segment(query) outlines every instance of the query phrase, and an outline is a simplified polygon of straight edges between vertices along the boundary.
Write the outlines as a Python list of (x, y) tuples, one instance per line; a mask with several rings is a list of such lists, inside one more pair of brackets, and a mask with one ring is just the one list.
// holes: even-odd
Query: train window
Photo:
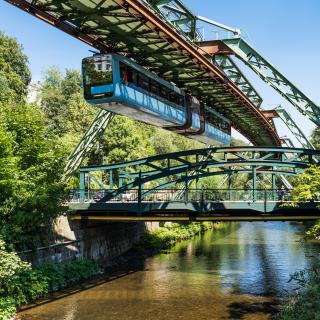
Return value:
[(177, 96), (174, 92), (170, 92), (169, 97), (169, 101), (174, 103), (177, 104)]
[(150, 80), (150, 92), (155, 95), (159, 96), (159, 85), (156, 81), (152, 80)]
[(102, 56), (98, 58), (86, 59), (83, 62), (83, 71), (85, 83), (92, 86), (108, 84), (113, 83), (112, 70), (111, 58), (107, 56)]
[(122, 63), (120, 63), (120, 78), (122, 83), (127, 83), (128, 81), (128, 68), (129, 70), (128, 66)]
[(134, 70), (132, 68), (128, 67), (127, 70), (127, 80), (129, 83), (133, 83), (133, 76)]
[(230, 123), (229, 123), (221, 118), (217, 115), (207, 111), (205, 116), (206, 116), (207, 121), (220, 130), (230, 135), (231, 129)]
[[(95, 56), (91, 58), (84, 59), (82, 63), (83, 79), (84, 91), (84, 95), (86, 99), (91, 99), (95, 97), (91, 93), (93, 87), (98, 87), (110, 84), (113, 84), (112, 61), (112, 55), (101, 55), (99, 56)], [(108, 92), (99, 93), (99, 99), (103, 96), (112, 96), (113, 93), (108, 91)]]
[(168, 89), (164, 86), (160, 86), (160, 97), (167, 100), (169, 99), (169, 93)]
[(138, 86), (147, 91), (149, 91), (149, 79), (144, 75), (140, 73), (139, 75)]
[(183, 106), (184, 104), (184, 96), (181, 95), (175, 92), (160, 84), (155, 80), (149, 78), (145, 75), (143, 73), (139, 72), (133, 68), (132, 68), (121, 62), (120, 65), (120, 78), (123, 83), (131, 83), (136, 86), (141, 88), (152, 94), (162, 98), (175, 104)]

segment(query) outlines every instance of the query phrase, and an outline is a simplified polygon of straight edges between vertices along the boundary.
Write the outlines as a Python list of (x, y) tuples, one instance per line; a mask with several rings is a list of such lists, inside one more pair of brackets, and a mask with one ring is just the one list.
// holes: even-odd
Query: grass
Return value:
[(140, 251), (150, 251), (162, 249), (166, 249), (172, 246), (177, 242), (191, 238), (198, 234), (210, 229), (220, 228), (220, 224), (216, 224), (209, 222), (205, 222), (201, 223), (189, 223), (183, 224), (173, 223), (169, 225), (164, 227), (160, 227), (153, 232), (148, 232), (143, 235), (140, 239), (139, 243), (134, 248)]

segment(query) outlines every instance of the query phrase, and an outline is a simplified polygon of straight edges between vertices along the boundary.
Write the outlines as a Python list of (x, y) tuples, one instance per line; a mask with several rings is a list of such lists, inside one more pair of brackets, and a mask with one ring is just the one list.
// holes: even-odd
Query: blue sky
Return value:
[[(315, 102), (320, 104), (320, 88), (319, 84), (320, 62), (319, 58), (320, 46), (318, 30), (320, 30), (320, 0), (270, 0), (266, 1), (248, 0), (231, 0), (225, 1), (203, 0), (185, 0), (186, 5), (195, 13), (231, 26), (240, 28), (247, 39), (253, 46)], [(23, 44), (25, 53), (29, 56), (30, 68), (32, 72), (34, 81), (40, 80), (43, 71), (49, 66), (55, 65), (62, 69), (69, 68), (80, 69), (80, 63), (82, 58), (91, 54), (88, 46), (75, 39), (10, 5), (2, 0), (0, 4), (0, 29), (8, 35), (17, 38), (19, 42)], [(282, 103), (291, 111), (296, 120), (303, 124), (306, 133), (310, 134), (313, 126), (310, 122), (299, 116), (281, 97), (254, 75), (246, 67), (241, 66), (258, 91), (262, 94), (266, 108)], [(280, 134), (287, 134), (286, 129), (280, 126)], [(208, 32), (205, 37), (209, 39), (212, 35)]]

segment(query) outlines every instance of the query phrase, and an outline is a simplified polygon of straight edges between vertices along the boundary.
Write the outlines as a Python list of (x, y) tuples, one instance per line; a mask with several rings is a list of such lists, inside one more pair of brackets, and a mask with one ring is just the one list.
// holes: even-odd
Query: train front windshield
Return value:
[(113, 84), (112, 61), (112, 55), (97, 55), (83, 60), (82, 65), (83, 78), (84, 94), (85, 99), (89, 100), (94, 99), (100, 99), (106, 97), (111, 97), (113, 94)]

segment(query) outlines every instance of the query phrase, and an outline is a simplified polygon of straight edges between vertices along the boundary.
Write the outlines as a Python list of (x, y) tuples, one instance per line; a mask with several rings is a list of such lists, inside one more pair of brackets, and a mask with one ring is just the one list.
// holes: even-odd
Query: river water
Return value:
[(145, 320), (195, 319), (199, 320), (216, 319), (236, 319), (253, 320), (270, 319), (270, 314), (275, 311), (278, 300), (295, 290), (296, 284), (288, 281), (292, 273), (311, 266), (320, 253), (320, 244), (301, 242), (303, 226), (285, 222), (230, 223), (220, 230), (209, 231), (191, 240), (180, 243), (167, 252), (133, 264), (130, 268), (131, 272), (86, 290), (23, 312), (20, 317), (26, 320), (120, 320), (124, 319)]

